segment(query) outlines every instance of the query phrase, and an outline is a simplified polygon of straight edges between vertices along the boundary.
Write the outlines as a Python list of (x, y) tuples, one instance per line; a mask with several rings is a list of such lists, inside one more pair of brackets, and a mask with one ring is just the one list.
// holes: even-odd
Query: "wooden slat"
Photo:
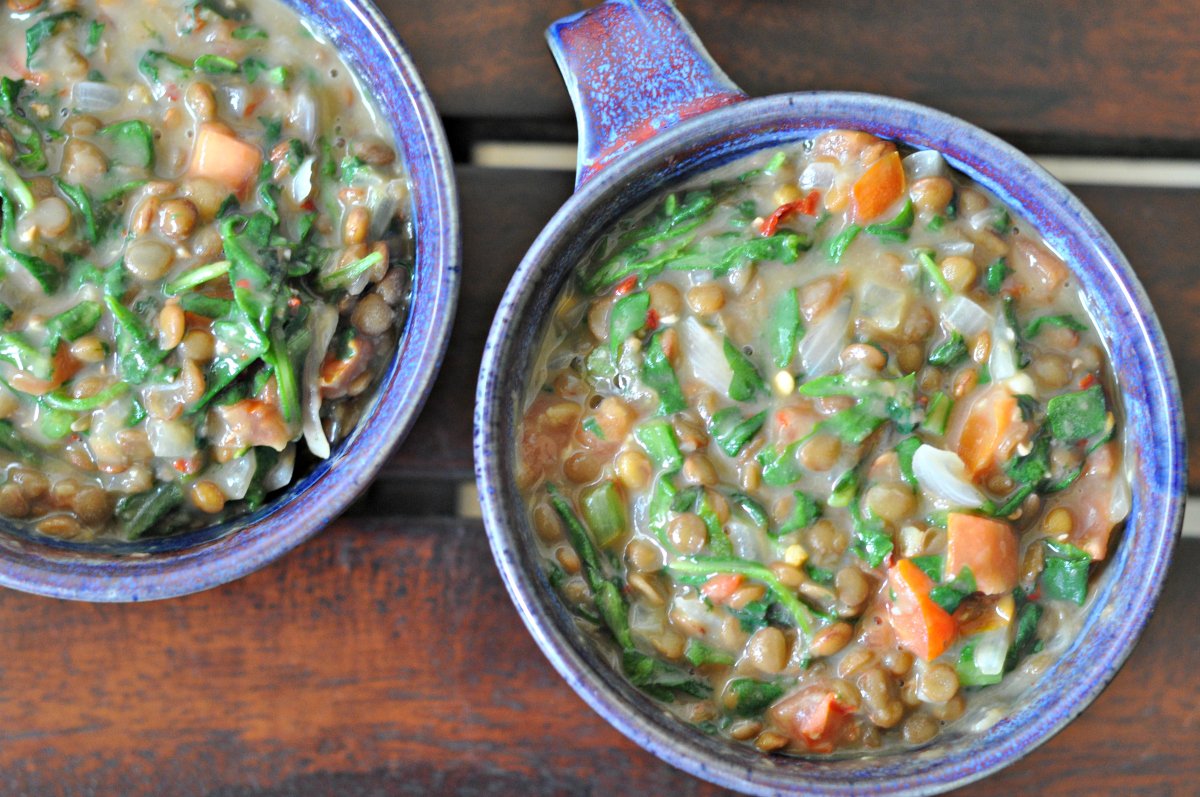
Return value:
[[(523, 628), (499, 580), (481, 528), (476, 523), (408, 525), (342, 522), (280, 562), (235, 584), (169, 602), (127, 605), (73, 604), (0, 590), (0, 634), (6, 642), (0, 681), (0, 782), (6, 795), (337, 795), (344, 797), (390, 794), (715, 794), (719, 791), (671, 769), (625, 740), (581, 702), (550, 667)], [(1190, 574), (1200, 567), (1200, 542), (1187, 541), (1150, 630), (1115, 684), (1069, 729), (1014, 768), (970, 790), (973, 795), (1189, 793), (1200, 776), (1200, 724), (1194, 722), (1200, 688), (1200, 614), (1192, 610)]]
[[(470, 441), (474, 389), (484, 341), (495, 310), (512, 272), (540, 230), (571, 192), (572, 180), (568, 173), (460, 167), (458, 171), (464, 216), (464, 266), (463, 293), (449, 354), (428, 405), (406, 444), (389, 460), (384, 479), (423, 477), (470, 479), (472, 472)], [(1129, 256), (1159, 313), (1175, 356), (1183, 388), (1193, 450), (1200, 450), (1200, 315), (1192, 309), (1200, 304), (1200, 284), (1195, 277), (1194, 264), (1197, 245), (1194, 217), (1200, 202), (1200, 190), (1114, 188), (1089, 186), (1076, 189)], [(1200, 462), (1191, 464), (1190, 486), (1200, 492)], [(395, 509), (381, 503), (386, 512)]]
[[(736, 81), (753, 95), (805, 90), (852, 90), (889, 94), (933, 105), (997, 132), (1033, 150), (1145, 153), (1149, 141), (1161, 152), (1200, 153), (1200, 47), (1200, 4), (1197, 0), (1132, 2), (1047, 3), (1040, 0), (964, 3), (952, 0), (883, 5), (865, 0), (680, 0), (679, 4), (715, 57)], [(543, 30), (555, 19), (593, 4), (576, 0), (460, 0), (454, 3), (432, 3), (427, 0), (381, 0), (380, 4), (409, 45), (442, 113), (457, 118), (571, 120), (567, 96), (544, 41)]]

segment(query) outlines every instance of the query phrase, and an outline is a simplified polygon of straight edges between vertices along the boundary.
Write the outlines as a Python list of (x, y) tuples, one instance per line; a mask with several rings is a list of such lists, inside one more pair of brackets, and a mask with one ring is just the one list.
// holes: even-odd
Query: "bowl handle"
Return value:
[(670, 0), (609, 0), (598, 6), (555, 22), (547, 31), (548, 42), (568, 87), (578, 120), (579, 144), (576, 188), (623, 153), (686, 119), (747, 98), (712, 59), (688, 23)]

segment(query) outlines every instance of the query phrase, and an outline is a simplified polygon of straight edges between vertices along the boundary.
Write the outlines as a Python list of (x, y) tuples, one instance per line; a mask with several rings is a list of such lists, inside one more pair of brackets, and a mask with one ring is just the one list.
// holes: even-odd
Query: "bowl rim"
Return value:
[[(477, 389), (474, 440), (476, 474), (486, 532), (505, 586), (527, 628), (552, 665), (584, 701), (625, 736), (673, 766), (716, 784), (757, 794), (932, 794), (970, 783), (1016, 761), (1061, 730), (1097, 697), (1127, 660), (1158, 599), (1181, 530), (1186, 484), (1185, 438), (1178, 383), (1166, 339), (1146, 295), (1124, 255), (1080, 200), (1028, 157), (994, 135), (949, 114), (911, 102), (878, 95), (849, 92), (798, 92), (753, 99), (688, 120), (624, 155), (580, 187), (547, 224), (516, 271), (501, 302), (487, 340)], [(1170, 493), (1155, 496), (1149, 513), (1158, 534), (1145, 558), (1148, 585), (1122, 627), (1112, 651), (1077, 664), (1088, 676), (1067, 695), (1053, 719), (1025, 722), (999, 755), (935, 766), (908, 780), (840, 782), (807, 778), (797, 764), (787, 774), (769, 757), (738, 761), (701, 744), (702, 735), (662, 721), (645, 701), (631, 700), (625, 679), (611, 667), (596, 670), (596, 656), (583, 655), (562, 627), (563, 612), (543, 599), (545, 580), (524, 543), (520, 519), (505, 505), (510, 485), (501, 456), (505, 412), (517, 412), (524, 397), (503, 391), (501, 383), (517, 343), (509, 329), (520, 324), (532, 300), (557, 280), (552, 258), (584, 217), (640, 174), (656, 171), (690, 146), (700, 149), (723, 133), (736, 136), (740, 125), (790, 121), (815, 114), (849, 116), (852, 124), (818, 126), (792, 137), (792, 141), (834, 126), (887, 129), (898, 119), (920, 120), (921, 129), (947, 128), (984, 165), (1010, 164), (1032, 182), (1044, 206), (1055, 206), (1077, 235), (1091, 244), (1133, 312), (1141, 339), (1159, 357), (1139, 364), (1168, 420), (1163, 446)], [(913, 121), (893, 129), (892, 138), (912, 140), (919, 128)], [(1095, 609), (1071, 649), (1094, 628), (1099, 611)], [(989, 183), (982, 175), (954, 163), (979, 182)], [(681, 169), (692, 177), (711, 166)], [(1112, 592), (1114, 577), (1097, 602)], [(760, 144), (738, 154), (766, 148)]]
[[(233, 581), (267, 565), (320, 531), (364, 491), (397, 443), (409, 432), (428, 396), (447, 349), (458, 300), (461, 266), (461, 242), (458, 198), (452, 160), (439, 115), (409, 53), (395, 30), (371, 0), (336, 0), (341, 9), (322, 7), (320, 14), (350, 14), (367, 34), (358, 57), (339, 46), (343, 30), (325, 27), (309, 2), (283, 0), (284, 6), (322, 31), (363, 84), (370, 85), (369, 75), (395, 93), (390, 99), (406, 113), (399, 117), (387, 113), (382, 99), (378, 110), (406, 154), (418, 152), (422, 157), (405, 161), (412, 187), (416, 246), (413, 281), (404, 328), (384, 377), (352, 433), (321, 463), (256, 512), (156, 541), (146, 553), (129, 552), (126, 546), (75, 546), (24, 535), (0, 534), (0, 586), (49, 597), (96, 602), (133, 602), (182, 596)], [(437, 220), (435, 225), (418, 225), (418, 216)]]

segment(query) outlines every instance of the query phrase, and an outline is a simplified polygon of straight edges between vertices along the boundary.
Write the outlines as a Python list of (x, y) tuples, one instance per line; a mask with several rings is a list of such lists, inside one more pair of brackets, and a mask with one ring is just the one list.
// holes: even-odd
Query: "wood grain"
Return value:
[[(1200, 47), (1200, 0), (1097, 1), (1052, 3), (1032, 0), (1001, 2), (938, 0), (920, 3), (880, 4), (864, 0), (679, 0), (679, 4), (720, 65), (753, 96), (805, 90), (854, 90), (892, 95), (935, 106), (997, 132), (1029, 151), (1200, 154)], [(533, 119), (569, 122), (572, 118), (566, 93), (544, 41), (544, 30), (553, 20), (593, 4), (576, 0), (460, 0), (454, 3), (432, 3), (427, 0), (387, 0), (380, 4), (410, 47), (442, 113), (455, 119)], [(570, 124), (556, 127), (570, 135)]]
[[(464, 218), (472, 220), (464, 225), (464, 272), (462, 301), (453, 332), (450, 352), (425, 410), (406, 443), (393, 455), (382, 476), (388, 481), (435, 476), (464, 479), (472, 478), (471, 433), (474, 387), (486, 335), (502, 293), (529, 245), (573, 189), (570, 173), (487, 169), (465, 166), (458, 169)], [(1200, 305), (1200, 284), (1195, 275), (1195, 253), (1200, 247), (1194, 217), (1200, 205), (1200, 190), (1082, 187), (1074, 189), (1111, 233), (1127, 255), (1157, 309), (1173, 351), (1182, 384), (1192, 450), (1200, 450), (1200, 315), (1192, 309)], [(1189, 482), (1192, 491), (1200, 491), (1200, 461), (1192, 461)]]
[[(628, 742), (582, 703), (549, 666), (526, 632), (499, 581), (480, 525), (469, 522), (354, 521), (338, 524), (285, 559), (237, 583), (186, 598), (150, 604), (88, 606), (0, 591), (0, 630), (7, 647), (0, 665), (0, 782), (6, 795), (225, 795), (229, 796), (436, 794), (488, 795), (643, 794), (708, 795), (719, 791), (672, 769)], [(1200, 653), (1200, 615), (1192, 610), (1190, 574), (1200, 567), (1200, 541), (1185, 542), (1158, 613), (1129, 664), (1099, 701), (1067, 730), (1021, 763), (969, 790), (974, 795), (1185, 793), (1200, 779), (1200, 676), (1193, 665)]]

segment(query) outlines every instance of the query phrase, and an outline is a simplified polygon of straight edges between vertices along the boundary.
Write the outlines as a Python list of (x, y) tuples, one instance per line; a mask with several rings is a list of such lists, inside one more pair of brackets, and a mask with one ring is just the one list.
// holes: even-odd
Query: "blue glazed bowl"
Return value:
[(325, 2), (284, 1), (335, 45), (376, 102), (382, 118), (389, 123), (412, 184), (410, 214), (415, 228), (416, 254), (409, 313), (399, 345), (356, 429), (319, 465), (258, 512), (221, 524), (174, 536), (129, 543), (73, 543), (32, 536), (6, 524), (0, 534), (0, 585), (51, 597), (107, 602), (161, 599), (196, 592), (239, 578), (273, 561), (323, 528), (366, 488), (396, 443), (409, 431), (428, 394), (446, 348), (457, 301), (460, 269), (460, 241), (457, 202), (452, 165), (439, 119), (410, 58), (384, 17), (369, 0)]
[[(577, 105), (582, 133), (578, 191), (552, 219), (518, 268), (499, 308), (486, 348), (477, 393), (475, 457), (487, 531), (503, 579), (528, 629), (552, 663), (586, 702), (630, 739), (680, 769), (724, 786), (759, 794), (932, 794), (971, 782), (1019, 759), (1065, 726), (1099, 694), (1124, 663), (1154, 609), (1181, 528), (1186, 466), (1180, 397), (1169, 351), (1157, 320), (1125, 257), (1081, 202), (1023, 154), (993, 136), (951, 116), (911, 103), (866, 94), (802, 93), (747, 100), (713, 64), (667, 0), (615, 0), (553, 26), (549, 37)], [(675, 719), (625, 681), (569, 616), (543, 574), (527, 512), (514, 481), (517, 429), (536, 350), (559, 292), (598, 235), (643, 202), (688, 178), (752, 152), (778, 147), (835, 128), (859, 129), (921, 149), (937, 149), (958, 169), (985, 186), (1032, 224), (1069, 263), (1111, 356), (1125, 412), (1124, 426), (1133, 476), (1133, 505), (1128, 525), (1099, 579), (1097, 597), (1072, 648), (1031, 687), (1014, 712), (983, 732), (951, 727), (920, 751), (885, 752), (835, 759), (771, 757), (709, 737)]]

